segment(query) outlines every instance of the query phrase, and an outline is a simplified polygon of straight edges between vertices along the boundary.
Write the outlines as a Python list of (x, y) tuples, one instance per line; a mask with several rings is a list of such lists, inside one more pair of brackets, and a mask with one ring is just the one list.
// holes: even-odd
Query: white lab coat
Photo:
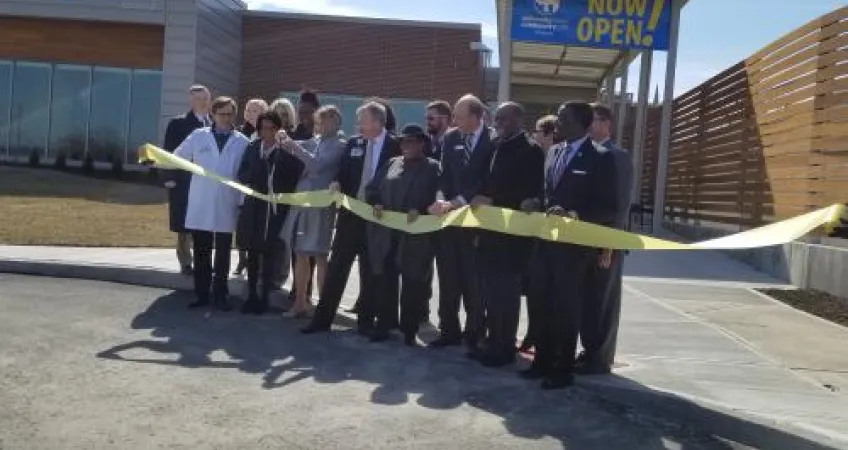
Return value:
[[(207, 177), (192, 175), (189, 193), (185, 226), (186, 230), (195, 230), (224, 233), (233, 233), (236, 229), (238, 208), (242, 201), (242, 194), (234, 189)], [(210, 126), (194, 130), (175, 151), (174, 154), (191, 161), (209, 171), (230, 179), (235, 179), (244, 153), (249, 141), (244, 135), (234, 130), (225, 145), (220, 152)]]

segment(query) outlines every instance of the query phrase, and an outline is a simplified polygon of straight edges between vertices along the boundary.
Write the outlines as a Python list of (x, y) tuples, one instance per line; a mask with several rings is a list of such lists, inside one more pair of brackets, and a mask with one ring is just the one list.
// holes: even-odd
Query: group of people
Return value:
[[(321, 106), (316, 93), (303, 91), (297, 106), (285, 99), (247, 101), (242, 126), (234, 127), (238, 109), (235, 100), (221, 96), (212, 101), (205, 86), (190, 88), (191, 112), (170, 121), (164, 148), (211, 171), (266, 194), (332, 190), (371, 204), (373, 220), (366, 220), (343, 208), (276, 205), (241, 193), (211, 179), (179, 172), (165, 173), (170, 196), (172, 230), (178, 233), (178, 256), (184, 273), (193, 274), (197, 299), (189, 306), (231, 309), (227, 288), (233, 234), (241, 256), (237, 272), (247, 268), (248, 295), (241, 312), (260, 315), (268, 310), (270, 292), (280, 286), (293, 266), (292, 304), (284, 316), (309, 319), (301, 332), (309, 334), (330, 331), (355, 260), (359, 265), (360, 291), (355, 307), (358, 332), (376, 343), (390, 339), (394, 330), (399, 330), (406, 345), (417, 346), (419, 325), (428, 318), (433, 278), (438, 275), (439, 337), (428, 345), (433, 348), (466, 345), (469, 357), (490, 368), (514, 364), (518, 352), (533, 352), (533, 364), (519, 374), (528, 379), (541, 379), (545, 390), (571, 386), (575, 374), (608, 374), (613, 364), (620, 306), (623, 253), (470, 228), (449, 227), (432, 233), (412, 234), (379, 225), (385, 211), (404, 213), (410, 223), (427, 214), (441, 216), (459, 208), (489, 206), (566, 217), (620, 229), (627, 226), (633, 170), (630, 155), (611, 141), (612, 113), (606, 106), (575, 101), (562, 104), (556, 114), (540, 118), (532, 131), (525, 130), (525, 109), (516, 102), (504, 102), (489, 118), (487, 106), (470, 93), (454, 102), (432, 101), (423, 112), (427, 125), (407, 124), (398, 130), (389, 102), (379, 98), (366, 99), (356, 112), (357, 135), (346, 139), (341, 131), (343, 117), (336, 105)], [(528, 330), (519, 347), (516, 340), (522, 295), (527, 300)], [(312, 302), (313, 280), (318, 299), (316, 307)], [(584, 349), (577, 355), (578, 339)]]

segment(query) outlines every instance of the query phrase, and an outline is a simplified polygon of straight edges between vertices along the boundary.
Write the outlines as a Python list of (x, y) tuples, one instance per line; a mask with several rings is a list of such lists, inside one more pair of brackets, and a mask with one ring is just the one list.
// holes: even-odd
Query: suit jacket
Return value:
[[(496, 139), (493, 143), (494, 148), (485, 175), (480, 184), (479, 194), (492, 199), (492, 206), (519, 210), (522, 202), (528, 199), (537, 199), (544, 191), (544, 166), (545, 158), (543, 150), (523, 132), (506, 140)], [(480, 247), (490, 251), (493, 256), (504, 259), (518, 269), (526, 268), (526, 264), (532, 245), (532, 239), (488, 231), (480, 231)]]
[[(361, 177), (365, 159), (367, 140), (359, 134), (349, 139), (346, 145), (341, 160), (338, 172), (335, 179), (340, 185), (341, 192), (352, 197), (356, 197), (360, 187)], [(393, 133), (387, 132), (380, 154), (377, 167), (373, 169), (375, 174), (392, 158), (401, 155), (400, 144), (400, 139)]]
[(464, 159), (465, 145), (462, 138), (462, 132), (456, 128), (448, 130), (444, 136), (441, 155), (441, 166), (442, 172), (440, 184), (441, 193), (445, 200), (452, 200), (461, 195), (467, 203), (480, 192), (482, 180), (486, 177), (493, 149), (493, 142), (496, 134), (492, 128), (484, 126), (481, 135), (472, 152), (470, 160), (466, 163)]
[[(186, 232), (184, 224), (187, 210), (189, 188), (191, 180), (191, 173), (180, 170), (162, 170), (161, 173), (163, 181), (173, 181), (177, 186), (168, 189), (169, 209), (169, 227), (172, 232)], [(183, 115), (172, 118), (167, 125), (163, 146), (165, 150), (173, 153), (194, 130), (204, 127), (204, 123), (197, 119), (194, 112), (190, 111)]]
[(618, 176), (618, 182), (619, 208), (617, 216), (616, 225), (619, 229), (626, 229), (629, 221), (629, 211), (631, 203), (631, 190), (633, 185), (634, 169), (633, 165), (632, 154), (626, 150), (616, 146), (611, 139), (602, 144), (613, 154)]
[[(545, 197), (542, 203), (546, 209), (555, 206), (577, 212), (579, 220), (606, 226), (616, 226), (620, 206), (619, 176), (614, 156), (609, 150), (593, 142), (590, 138), (586, 139), (569, 163), (564, 168), (559, 179), (545, 182)], [(555, 150), (559, 153), (568, 150), (568, 144), (563, 143)]]

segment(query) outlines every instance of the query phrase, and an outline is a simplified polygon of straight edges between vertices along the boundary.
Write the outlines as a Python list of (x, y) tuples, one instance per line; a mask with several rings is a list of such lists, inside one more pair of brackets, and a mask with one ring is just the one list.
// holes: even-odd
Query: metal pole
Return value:
[(615, 82), (616, 78), (615, 71), (611, 71), (605, 81), (605, 86), (606, 96), (603, 102), (606, 106), (613, 110), (614, 107), (614, 100)]
[(619, 97), (619, 107), (616, 119), (616, 123), (615, 140), (621, 148), (626, 119), (626, 115), (629, 104), (627, 96), (627, 89), (629, 74), (630, 59), (629, 54), (624, 57), (621, 67), (622, 72), (621, 81), (621, 87)]
[(498, 103), (509, 101), (511, 96), (511, 70), (512, 48), (511, 33), (513, 10), (513, 0), (499, 0), (503, 5), (503, 12), (500, 18), (501, 27), (499, 41), (500, 51), (498, 97)]
[(642, 170), (644, 150), (645, 130), (647, 119), (647, 108), (649, 100), (653, 50), (642, 51), (640, 63), (640, 71), (638, 93), (638, 99), (634, 129), (634, 136), (632, 146), (634, 170), (634, 175), (631, 199), (632, 203), (639, 203), (641, 191)]
[(654, 201), (653, 230), (657, 231), (661, 229), (664, 217), (667, 169), (671, 129), (672, 107), (674, 96), (674, 87), (679, 35), (680, 17), (683, 0), (671, 0), (670, 35), (669, 50), (667, 54), (665, 81), (660, 137), (657, 162), (656, 185)]

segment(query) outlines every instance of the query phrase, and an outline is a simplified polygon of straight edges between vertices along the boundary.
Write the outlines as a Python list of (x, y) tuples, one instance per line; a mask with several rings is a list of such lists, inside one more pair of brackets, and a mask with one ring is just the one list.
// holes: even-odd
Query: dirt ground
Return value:
[(840, 298), (824, 292), (812, 290), (759, 289), (759, 291), (793, 307), (815, 315), (825, 319), (844, 326), (848, 326), (848, 300)]

